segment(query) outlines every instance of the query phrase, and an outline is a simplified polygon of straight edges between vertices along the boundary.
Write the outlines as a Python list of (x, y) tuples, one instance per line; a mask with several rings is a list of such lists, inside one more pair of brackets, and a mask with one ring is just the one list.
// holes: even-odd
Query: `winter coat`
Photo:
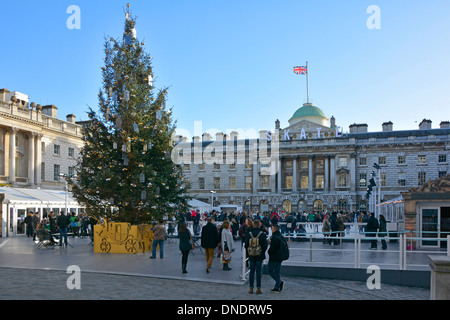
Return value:
[(263, 261), (265, 258), (265, 253), (267, 249), (268, 245), (266, 234), (262, 229), (258, 228), (253, 228), (246, 234), (245, 247), (247, 250), (249, 246), (249, 242), (251, 238), (251, 234), (255, 237), (261, 232), (260, 236), (259, 237), (259, 243), (262, 249), (261, 253), (260, 255), (255, 257), (253, 256), (249, 256), (249, 260), (256, 261)]
[(366, 232), (368, 232), (368, 236), (372, 236), (375, 237), (378, 229), (378, 220), (372, 216), (371, 216), (368, 221), (366, 227)]
[(178, 234), (179, 242), (179, 250), (183, 251), (187, 251), (191, 250), (191, 235), (189, 229), (185, 229), (187, 230), (183, 232)]
[(381, 237), (385, 237), (387, 234), (387, 226), (385, 221), (380, 220), (379, 223), (379, 229), (378, 236)]
[(69, 223), (69, 221), (65, 215), (61, 214), (57, 219), (57, 225), (59, 229), (63, 229), (68, 227)]
[(204, 248), (216, 248), (219, 242), (219, 236), (217, 227), (211, 222), (209, 222), (204, 226), (203, 226), (201, 234), (201, 247)]
[(285, 241), (279, 230), (275, 232), (272, 235), (270, 246), (268, 251), (269, 257), (269, 262), (282, 262), (283, 260), (281, 256), (281, 251), (280, 249), (281, 245), (281, 241)]
[(167, 236), (166, 229), (164, 225), (159, 224), (154, 227), (153, 228), (153, 239), (156, 240), (165, 240)]
[(221, 248), (223, 252), (225, 249), (225, 241), (227, 244), (228, 248), (230, 252), (234, 249), (233, 237), (231, 232), (230, 229), (222, 228), (221, 237)]

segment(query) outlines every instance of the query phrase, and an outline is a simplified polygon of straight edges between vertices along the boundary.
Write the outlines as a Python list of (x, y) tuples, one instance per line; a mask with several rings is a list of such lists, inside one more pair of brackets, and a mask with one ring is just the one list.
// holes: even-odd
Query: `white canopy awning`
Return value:
[(195, 210), (197, 209), (201, 212), (207, 211), (211, 209), (211, 205), (207, 203), (200, 201), (196, 199), (193, 199), (189, 201), (189, 206)]
[[(65, 202), (65, 190), (36, 189), (16, 188), (4, 187), (0, 187), (0, 193), (5, 194), (4, 204), (21, 205), (51, 205), (64, 206)], [(78, 203), (72, 196), (69, 191), (67, 198), (67, 204), (73, 207), (74, 206), (81, 207)]]

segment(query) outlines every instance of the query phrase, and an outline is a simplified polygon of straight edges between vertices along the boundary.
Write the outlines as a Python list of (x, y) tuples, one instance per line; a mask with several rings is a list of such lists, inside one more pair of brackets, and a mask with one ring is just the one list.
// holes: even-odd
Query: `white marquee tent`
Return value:
[(24, 234), (25, 230), (23, 224), (23, 220), (28, 212), (32, 211), (39, 213), (41, 219), (45, 217), (51, 210), (56, 214), (62, 211), (79, 213), (83, 209), (71, 195), (68, 191), (66, 200), (66, 192), (63, 190), (37, 189), (0, 187), (0, 194), (4, 194), (4, 198), (2, 208), (2, 236), (11, 236)]

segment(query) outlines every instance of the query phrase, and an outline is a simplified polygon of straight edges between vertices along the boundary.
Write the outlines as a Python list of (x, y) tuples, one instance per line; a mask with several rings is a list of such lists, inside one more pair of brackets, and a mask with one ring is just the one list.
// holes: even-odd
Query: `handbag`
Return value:
[(191, 250), (194, 250), (195, 248), (195, 246), (192, 238), (189, 232), (189, 237), (191, 245)]
[(221, 255), (221, 263), (229, 263), (231, 260), (231, 254), (226, 242), (225, 243), (225, 247), (223, 253)]

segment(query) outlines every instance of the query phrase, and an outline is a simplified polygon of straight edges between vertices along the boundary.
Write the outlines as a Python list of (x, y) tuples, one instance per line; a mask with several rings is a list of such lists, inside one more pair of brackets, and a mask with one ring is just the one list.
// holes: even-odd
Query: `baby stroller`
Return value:
[(48, 249), (52, 249), (53, 248), (58, 244), (59, 240), (54, 238), (45, 228), (41, 228), (37, 230), (37, 236), (36, 245), (38, 249), (40, 249), (44, 247)]

